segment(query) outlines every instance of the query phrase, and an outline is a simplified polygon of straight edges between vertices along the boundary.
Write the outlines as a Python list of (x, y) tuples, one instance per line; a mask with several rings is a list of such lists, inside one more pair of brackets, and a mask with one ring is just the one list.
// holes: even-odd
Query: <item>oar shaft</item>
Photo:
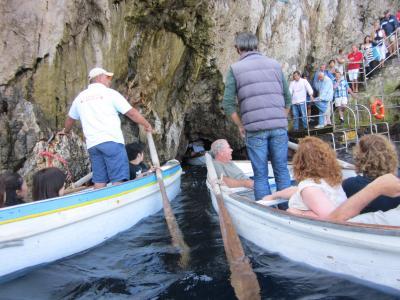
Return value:
[(218, 178), (210, 155), (206, 153), (206, 161), (209, 179), (217, 202), (219, 215), (220, 227), (227, 259), (230, 266), (231, 276), (231, 283), (235, 291), (236, 296), (241, 300), (248, 299), (260, 299), (260, 288), (255, 274), (247, 257), (246, 257), (240, 240), (228, 211), (225, 206), (222, 192), (217, 182)]
[(147, 139), (150, 152), (151, 159), (154, 166), (155, 167), (157, 168), (160, 167), (160, 164), (157, 152), (152, 134), (151, 132), (147, 132)]
[(77, 188), (86, 183), (90, 180), (92, 179), (93, 173), (91, 172), (89, 173), (75, 182), (71, 184), (72, 188)]
[(183, 235), (179, 227), (171, 207), (166, 190), (163, 179), (158, 156), (154, 141), (151, 132), (147, 132), (147, 138), (150, 151), (151, 159), (153, 164), (156, 168), (156, 175), (162, 197), (163, 208), (165, 217), (167, 224), (172, 240), (173, 245), (181, 250), (181, 263), (184, 268), (189, 260), (189, 248), (185, 242), (184, 243)]

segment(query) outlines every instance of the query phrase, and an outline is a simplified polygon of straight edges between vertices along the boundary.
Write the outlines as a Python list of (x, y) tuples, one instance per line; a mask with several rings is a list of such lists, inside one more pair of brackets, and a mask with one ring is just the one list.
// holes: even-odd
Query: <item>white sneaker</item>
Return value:
[(324, 125), (318, 125), (313, 128), (318, 129), (324, 128)]

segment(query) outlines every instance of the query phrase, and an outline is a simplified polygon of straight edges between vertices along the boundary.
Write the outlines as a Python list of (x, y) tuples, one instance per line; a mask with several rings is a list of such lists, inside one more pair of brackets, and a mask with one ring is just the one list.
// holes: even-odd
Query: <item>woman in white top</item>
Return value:
[(298, 150), (293, 159), (293, 171), (295, 179), (299, 183), (297, 187), (291, 187), (268, 196), (264, 197), (263, 201), (273, 200), (282, 198), (289, 199), (288, 203), (289, 207), (288, 212), (298, 215), (310, 216), (320, 219), (324, 219), (337, 207), (348, 198), (342, 188), (342, 175), (340, 166), (337, 161), (335, 152), (328, 144), (317, 138), (313, 137), (306, 137), (300, 141)]

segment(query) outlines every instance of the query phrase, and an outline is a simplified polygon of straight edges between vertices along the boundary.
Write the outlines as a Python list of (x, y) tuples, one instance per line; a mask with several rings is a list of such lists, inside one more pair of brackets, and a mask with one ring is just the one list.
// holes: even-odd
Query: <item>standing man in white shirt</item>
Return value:
[(299, 71), (295, 71), (293, 74), (293, 80), (289, 86), (289, 90), (292, 96), (292, 106), (291, 106), (293, 117), (293, 130), (299, 130), (299, 121), (300, 115), (302, 120), (303, 129), (307, 129), (306, 105), (307, 92), (310, 97), (313, 101), (313, 90), (311, 86), (307, 80), (302, 78)]
[(70, 109), (63, 129), (59, 134), (68, 134), (76, 120), (80, 120), (85, 138), (92, 166), (94, 187), (99, 188), (103, 187), (110, 181), (113, 185), (117, 184), (125, 180), (129, 180), (129, 164), (124, 142), (119, 115), (119, 113), (124, 114), (133, 121), (143, 126), (146, 131), (152, 131), (152, 127), (148, 121), (134, 108), (129, 103), (120, 93), (110, 88), (113, 74), (101, 68), (94, 68), (89, 73), (89, 84), (88, 88), (80, 93), (74, 100)]

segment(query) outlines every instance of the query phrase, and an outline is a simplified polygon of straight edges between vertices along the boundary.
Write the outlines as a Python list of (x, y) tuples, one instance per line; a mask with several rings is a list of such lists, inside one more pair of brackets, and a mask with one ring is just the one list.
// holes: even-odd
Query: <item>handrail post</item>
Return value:
[(396, 32), (396, 50), (398, 59), (400, 60), (400, 53), (399, 42), (399, 38), (400, 28), (397, 28), (395, 34)]
[(365, 60), (363, 59), (362, 63), (364, 75), (364, 85), (366, 91), (367, 89), (367, 75), (365, 65)]

